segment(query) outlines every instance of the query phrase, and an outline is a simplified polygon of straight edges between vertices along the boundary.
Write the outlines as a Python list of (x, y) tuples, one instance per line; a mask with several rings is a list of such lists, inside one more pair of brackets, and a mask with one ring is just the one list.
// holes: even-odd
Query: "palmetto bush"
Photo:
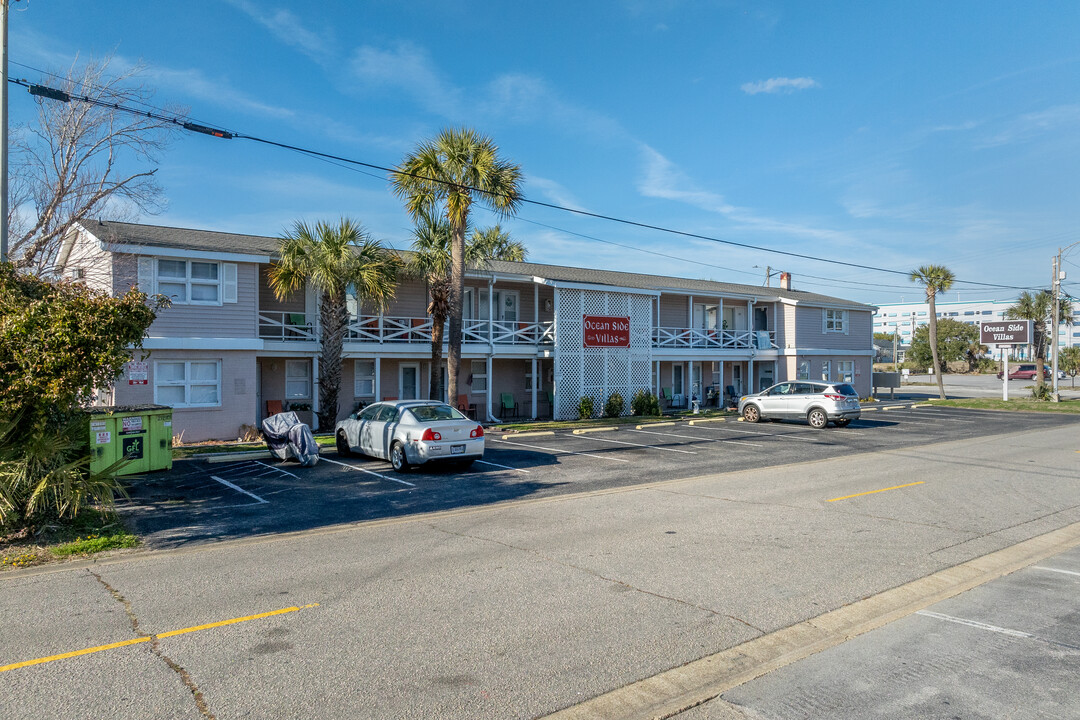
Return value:
[(23, 520), (28, 522), (43, 517), (73, 517), (88, 503), (111, 508), (117, 494), (126, 497), (126, 492), (114, 474), (123, 463), (119, 462), (99, 473), (89, 472), (88, 426), (84, 415), (79, 414), (63, 424), (51, 425), (39, 420), (30, 428), (18, 428), (17, 420), (0, 425), (0, 527)]

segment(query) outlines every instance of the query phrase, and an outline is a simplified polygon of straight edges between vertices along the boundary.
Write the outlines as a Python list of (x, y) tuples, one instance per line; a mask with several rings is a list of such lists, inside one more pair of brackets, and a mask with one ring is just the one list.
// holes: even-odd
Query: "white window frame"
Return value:
[(797, 372), (797, 380), (804, 381), (810, 381), (810, 360), (803, 360), (799, 362)]
[[(185, 360), (179, 359), (155, 360), (154, 369), (154, 404), (167, 404), (159, 401), (159, 387), (183, 387), (185, 400), (183, 403), (175, 403), (170, 407), (178, 408), (220, 407), (222, 403), (222, 364), (220, 359)], [(213, 403), (193, 403), (189, 402), (192, 386), (210, 386), (207, 382), (192, 383), (190, 379), (192, 376), (190, 367), (194, 364), (211, 364), (216, 366), (216, 386), (217, 401)], [(159, 378), (160, 374), (158, 368), (164, 364), (179, 364), (184, 363), (184, 380), (163, 382)]]
[[(471, 360), (470, 370), (472, 377), (471, 394), (487, 394), (488, 390), (488, 386), (487, 365), (485, 360)], [(483, 388), (478, 388), (479, 381), (483, 382)], [(477, 373), (478, 368), (482, 371)]]
[[(311, 400), (312, 376), (312, 364), (310, 360), (306, 359), (299, 359), (297, 360), (286, 360), (285, 365), (285, 398), (289, 400)], [(290, 392), (290, 382), (295, 383), (300, 380), (304, 381), (305, 385), (304, 392), (301, 394)], [(305, 373), (302, 377), (294, 375), (290, 376), (290, 370), (303, 366)]]
[(530, 368), (527, 369), (525, 376), (525, 392), (531, 392), (533, 388), (533, 375)]
[(832, 382), (832, 361), (826, 360), (822, 362), (822, 373), (821, 380), (824, 382)]
[[(164, 257), (155, 259), (154, 266), (154, 284), (157, 289), (163, 284), (183, 284), (185, 288), (185, 300), (172, 299), (173, 305), (186, 305), (219, 306), (223, 305), (224, 285), (223, 281), (224, 269), (222, 263), (211, 261)], [(160, 272), (160, 263), (162, 261), (184, 263), (185, 271), (185, 278), (161, 277)], [(193, 278), (191, 274), (192, 263), (198, 263), (216, 266), (216, 280)], [(215, 287), (217, 296), (215, 301), (201, 300), (192, 300), (192, 285), (207, 287)]]
[(837, 381), (849, 383), (854, 383), (855, 379), (855, 362), (852, 360), (842, 360), (836, 362), (836, 377)]
[(823, 333), (830, 334), (848, 334), (848, 311), (844, 310), (829, 308), (823, 308)]
[[(375, 361), (372, 359), (356, 359), (354, 362), (354, 398), (375, 397)], [(361, 368), (363, 363), (370, 363), (370, 373), (362, 373)], [(364, 383), (369, 383), (367, 392), (365, 390)]]

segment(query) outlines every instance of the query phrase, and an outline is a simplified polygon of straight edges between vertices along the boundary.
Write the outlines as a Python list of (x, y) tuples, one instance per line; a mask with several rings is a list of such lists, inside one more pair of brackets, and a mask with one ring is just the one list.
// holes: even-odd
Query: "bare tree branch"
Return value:
[[(176, 124), (79, 101), (62, 102), (36, 96), (38, 115), (36, 124), (17, 128), (12, 138), (9, 223), (11, 239), (10, 257), (18, 268), (51, 275), (65, 232), (76, 222), (90, 218), (133, 220), (143, 213), (154, 214), (165, 209), (164, 191), (156, 179), (157, 161), (177, 130)], [(109, 73), (111, 57), (81, 65), (73, 64), (60, 86), (65, 91), (115, 105), (131, 106), (150, 101), (154, 92), (137, 81), (143, 67), (136, 66), (115, 76)], [(186, 109), (171, 107), (166, 112), (178, 116), (186, 114)]]

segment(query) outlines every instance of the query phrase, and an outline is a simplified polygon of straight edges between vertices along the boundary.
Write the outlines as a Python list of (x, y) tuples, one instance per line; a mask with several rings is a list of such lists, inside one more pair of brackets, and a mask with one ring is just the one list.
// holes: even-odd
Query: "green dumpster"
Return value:
[(89, 408), (89, 436), (91, 451), (90, 471), (100, 472), (119, 460), (126, 458), (129, 462), (118, 471), (116, 475), (129, 475), (172, 468), (172, 407), (157, 405), (138, 405), (134, 406), (110, 406)]

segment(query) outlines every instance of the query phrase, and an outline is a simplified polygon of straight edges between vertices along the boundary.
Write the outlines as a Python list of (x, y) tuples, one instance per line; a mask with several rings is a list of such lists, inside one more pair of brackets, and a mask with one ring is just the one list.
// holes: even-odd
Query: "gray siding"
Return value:
[(690, 318), (688, 316), (688, 300), (686, 296), (676, 295), (661, 295), (659, 301), (659, 327), (684, 328), (689, 327)]
[(823, 307), (808, 307), (799, 305), (795, 307), (795, 327), (794, 344), (800, 348), (867, 350), (872, 349), (872, 314), (868, 311), (848, 310), (848, 330), (847, 334), (835, 333), (823, 333)]
[(295, 292), (284, 300), (278, 300), (269, 285), (268, 276), (271, 265), (260, 265), (258, 269), (258, 307), (259, 311), (274, 312), (305, 313), (305, 295), (302, 289)]

